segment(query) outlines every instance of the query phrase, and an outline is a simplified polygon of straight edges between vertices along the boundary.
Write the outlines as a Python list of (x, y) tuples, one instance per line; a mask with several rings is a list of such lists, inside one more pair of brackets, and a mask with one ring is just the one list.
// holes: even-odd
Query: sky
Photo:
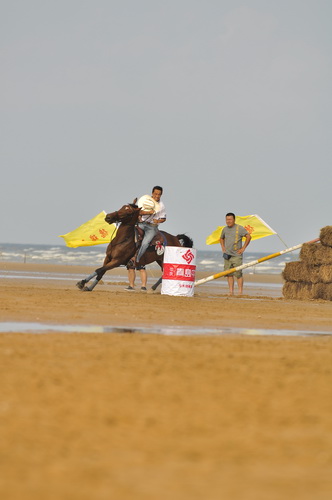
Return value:
[[(162, 185), (168, 220), (160, 227), (171, 234), (188, 233), (198, 250), (217, 250), (216, 246), (206, 246), (205, 239), (217, 227), (223, 224), (228, 211), (241, 215), (259, 214), (279, 235), (288, 247), (319, 237), (320, 228), (332, 224), (331, 204), (332, 158), (331, 132), (332, 44), (332, 2), (328, 0), (33, 0), (0, 0), (0, 54), (1, 60), (0, 99), (1, 149), (0, 243), (65, 244), (58, 236), (74, 229), (103, 210), (113, 212), (136, 197), (151, 193), (153, 185)], [(253, 251), (276, 252), (286, 247), (276, 235), (250, 243)]]

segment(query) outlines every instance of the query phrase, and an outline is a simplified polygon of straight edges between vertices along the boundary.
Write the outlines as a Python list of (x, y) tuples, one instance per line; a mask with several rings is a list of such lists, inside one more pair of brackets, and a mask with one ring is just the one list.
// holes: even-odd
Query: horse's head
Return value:
[(107, 214), (104, 220), (110, 224), (117, 222), (125, 223), (129, 223), (135, 224), (138, 218), (139, 213), (140, 209), (137, 205), (133, 203), (134, 204), (127, 204), (123, 206), (117, 211)]

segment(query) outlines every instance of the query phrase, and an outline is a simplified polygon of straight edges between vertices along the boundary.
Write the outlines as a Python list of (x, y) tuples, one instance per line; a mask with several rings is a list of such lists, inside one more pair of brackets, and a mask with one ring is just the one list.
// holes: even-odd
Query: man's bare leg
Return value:
[(227, 277), (229, 289), (229, 295), (234, 295), (234, 278), (233, 276), (229, 276)]
[(141, 269), (140, 272), (140, 276), (142, 284), (142, 287), (146, 288), (147, 284), (147, 271), (145, 269)]
[(128, 274), (129, 286), (133, 288), (134, 288), (135, 284), (135, 278), (136, 276), (135, 269), (128, 269)]
[(239, 278), (238, 278), (237, 282), (238, 286), (238, 294), (241, 295), (243, 294), (243, 277)]

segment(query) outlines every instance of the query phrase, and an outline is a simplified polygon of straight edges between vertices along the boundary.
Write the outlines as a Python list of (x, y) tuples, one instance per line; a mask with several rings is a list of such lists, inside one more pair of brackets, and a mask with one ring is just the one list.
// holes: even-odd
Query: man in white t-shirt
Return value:
[(164, 204), (161, 200), (163, 189), (161, 186), (154, 186), (152, 190), (152, 197), (159, 205), (159, 211), (155, 213), (147, 215), (143, 215), (139, 218), (141, 219), (138, 225), (144, 231), (144, 235), (141, 246), (138, 253), (136, 257), (136, 266), (146, 251), (150, 243), (159, 230), (158, 225), (166, 221), (166, 210)]

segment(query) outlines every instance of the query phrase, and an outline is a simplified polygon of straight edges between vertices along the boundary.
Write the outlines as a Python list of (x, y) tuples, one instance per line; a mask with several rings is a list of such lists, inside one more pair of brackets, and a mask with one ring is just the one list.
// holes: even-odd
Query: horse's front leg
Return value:
[[(102, 267), (97, 269), (91, 274), (84, 279), (76, 283), (76, 285), (80, 290), (85, 291), (92, 291), (93, 289), (98, 283), (107, 270), (108, 268), (102, 273), (102, 269), (106, 267), (106, 265), (110, 263), (112, 261), (107, 253), (102, 266)], [(86, 283), (88, 283), (91, 279), (95, 278), (96, 276), (96, 280), (88, 287), (86, 287)]]
[[(121, 262), (117, 260), (113, 260), (108, 262), (108, 264), (104, 265), (101, 267), (97, 269), (90, 275), (84, 279), (78, 282), (76, 285), (80, 290), (85, 291), (92, 291), (102, 278), (107, 271), (120, 266)], [(88, 286), (86, 286), (86, 282), (87, 283), (94, 278), (96, 279)]]
[(95, 271), (84, 279), (76, 283), (76, 285), (80, 290), (84, 290), (85, 288), (86, 283), (87, 283), (96, 276), (97, 276), (97, 270)]
[(105, 273), (106, 273), (107, 269), (104, 269), (104, 266), (103, 266), (86, 278), (86, 283), (95, 277), (95, 280), (88, 286), (86, 286), (86, 285), (81, 288), (83, 292), (84, 291), (92, 291), (102, 278)]

